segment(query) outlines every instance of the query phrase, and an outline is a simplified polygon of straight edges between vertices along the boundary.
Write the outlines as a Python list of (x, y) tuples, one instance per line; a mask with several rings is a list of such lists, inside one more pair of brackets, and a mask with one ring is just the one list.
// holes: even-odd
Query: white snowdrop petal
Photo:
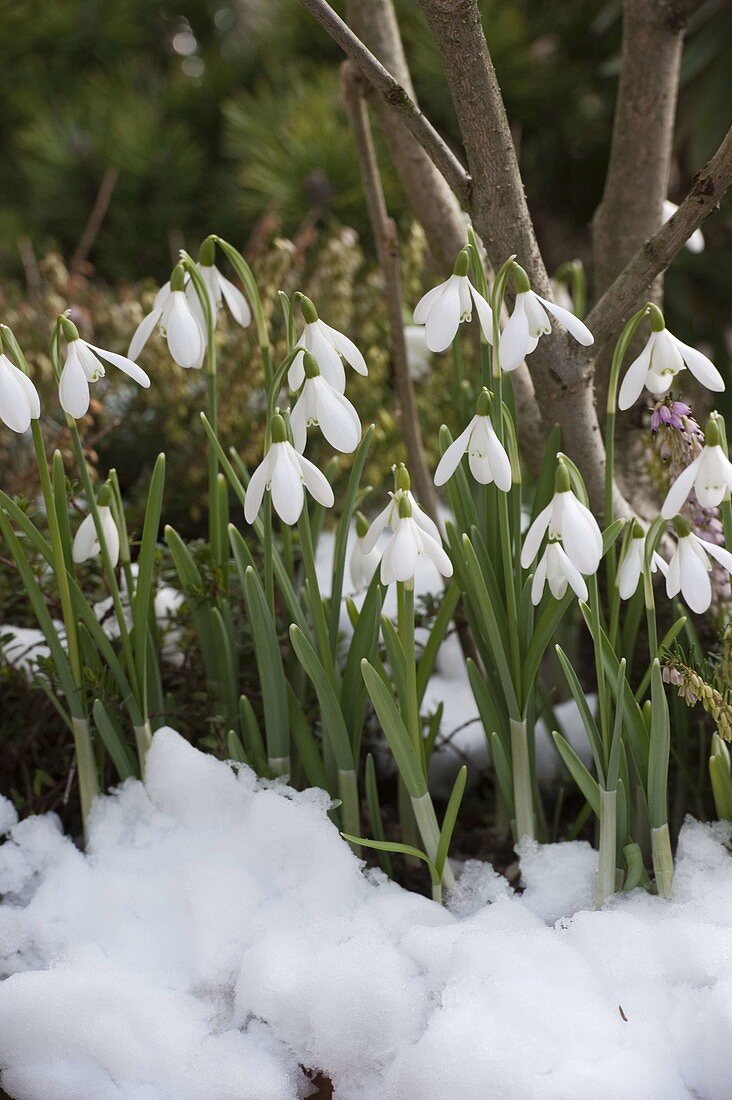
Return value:
[(0, 419), (14, 432), (23, 433), (30, 427), (31, 417), (31, 409), (27, 393), (11, 369), (12, 365), (4, 356), (0, 360)]
[(137, 358), (147, 343), (156, 325), (160, 320), (162, 312), (162, 306), (152, 308), (151, 312), (145, 316), (137, 327), (131, 339), (128, 349), (128, 357), (133, 360)]
[(67, 414), (75, 419), (79, 419), (85, 415), (88, 410), (90, 402), (89, 384), (77, 352), (72, 343), (69, 347), (65, 364), (62, 370), (59, 383), (59, 399), (62, 407)]
[(294, 447), (299, 453), (303, 453), (305, 449), (307, 440), (307, 404), (305, 388), (292, 409), (290, 416), (290, 426), (292, 433)]
[(335, 390), (321, 377), (312, 380), (317, 384), (316, 397), (317, 418), (322, 432), (328, 443), (337, 450), (343, 453), (350, 453), (355, 450), (361, 437), (361, 424), (355, 409), (346, 397)]
[(618, 398), (618, 409), (627, 410), (637, 401), (643, 390), (649, 370), (653, 348), (653, 333), (640, 354), (631, 364), (626, 372), (621, 385)]
[(446, 281), (431, 289), (424, 294), (415, 307), (413, 314), (413, 320), (415, 325), (425, 325), (431, 310), (448, 284), (449, 280)]
[(241, 327), (248, 327), (252, 319), (251, 309), (247, 300), (244, 295), (235, 285), (216, 270), (216, 276), (219, 288), (233, 318)]
[(441, 542), (441, 537), (438, 529), (435, 523), (431, 518), (420, 506), (415, 499), (410, 490), (407, 495), (411, 505), (413, 518), (418, 528), (438, 543)]
[(317, 324), (340, 356), (358, 373), (363, 376), (368, 375), (368, 369), (363, 355), (354, 343), (342, 333), (328, 325), (320, 319)]
[(682, 596), (692, 611), (700, 614), (706, 611), (711, 604), (712, 592), (708, 569), (689, 545), (687, 536), (679, 540), (679, 564)]
[(489, 459), (493, 473), (493, 477), (497, 486), (501, 491), (506, 492), (510, 490), (512, 482), (512, 474), (510, 460), (489, 419), (486, 425), (486, 437)]
[(275, 456), (274, 456), (271, 448), (251, 477), (245, 493), (244, 512), (246, 520), (250, 525), (254, 523), (259, 512), (267, 484), (270, 478)]
[(671, 337), (688, 369), (703, 386), (715, 392), (722, 392), (725, 388), (725, 383), (720, 373), (709, 358), (697, 349), (684, 343), (677, 338)]
[(584, 579), (579, 570), (560, 544), (554, 544), (556, 552), (562, 572), (577, 597), (585, 602), (588, 598), (588, 590)]
[[(303, 351), (300, 351), (295, 357), (288, 371), (287, 380), (289, 389), (293, 392), (298, 391), (303, 384), (305, 379), (305, 375), (303, 361)], [(303, 337), (301, 336), (297, 343), (303, 345)]]
[(724, 547), (718, 545), (706, 540), (697, 537), (698, 541), (702, 546), (705, 551), (729, 572), (732, 573), (732, 553)]
[(272, 506), (285, 524), (294, 525), (300, 517), (304, 501), (304, 492), (300, 467), (290, 456), (288, 443), (273, 444), (276, 451), (271, 478)]
[(78, 339), (73, 342), (78, 356), (85, 373), (88, 381), (92, 383), (105, 376), (106, 372), (104, 365), (89, 345), (81, 339)]
[(668, 577), (669, 565), (657, 552), (654, 552), (651, 561), (651, 571), (654, 572), (658, 569), (664, 577)]
[(439, 571), (443, 577), (451, 577), (453, 573), (453, 566), (451, 561), (441, 543), (436, 541), (429, 536), (423, 533), (422, 538), (422, 544), (424, 552), (430, 559)]
[(183, 291), (172, 291), (170, 299), (170, 307), (167, 317), (167, 342), (171, 356), (180, 366), (187, 369), (201, 367), (205, 348), (203, 335), (186, 299)]
[(693, 487), (697, 472), (700, 466), (703, 456), (699, 455), (677, 478), (669, 489), (661, 510), (662, 517), (667, 520), (672, 518), (679, 513)]
[(344, 367), (340, 356), (319, 326), (319, 321), (306, 325), (305, 340), (306, 346), (318, 363), (321, 373), (328, 383), (341, 393), (345, 391), (346, 380)]
[(537, 295), (538, 299), (574, 338), (579, 343), (584, 346), (591, 346), (594, 342), (594, 336), (583, 322), (570, 311)]
[(525, 293), (524, 301), (529, 331), (531, 337), (537, 339), (542, 335), (548, 335), (551, 331), (551, 323), (539, 297), (532, 290)]
[(21, 387), (25, 395), (27, 401), (31, 419), (39, 419), (41, 412), (40, 399), (36, 387), (30, 378), (10, 361), (6, 359), (6, 362), (12, 376)]
[(414, 521), (408, 518), (400, 519), (392, 538), (391, 563), (395, 579), (401, 582), (413, 579), (420, 550), (420, 545), (417, 541), (413, 527)]
[(637, 589), (641, 575), (643, 562), (644, 539), (631, 539), (626, 555), (620, 565), (617, 576), (617, 582), (620, 598), (624, 600), (630, 599)]
[(470, 293), (474, 302), (481, 330), (486, 341), (491, 345), (493, 344), (493, 313), (490, 305), (486, 299), (469, 283)]
[(149, 388), (150, 384), (150, 379), (146, 372), (130, 359), (120, 354), (102, 349), (93, 345), (88, 345), (93, 351), (123, 372), (144, 388)]
[(75, 535), (72, 545), (72, 560), (77, 564), (81, 564), (98, 554), (100, 550), (93, 518), (90, 512), (82, 521)]
[(438, 464), (434, 477), (435, 485), (439, 487), (446, 483), (455, 473), (466, 450), (477, 418), (474, 416), (463, 431), (446, 449)]
[(514, 309), (505, 326), (500, 338), (499, 347), (499, 355), (500, 365), (503, 370), (509, 372), (515, 370), (529, 353), (531, 339), (525, 305), (525, 295), (520, 293), (516, 297)]
[(435, 353), (440, 353), (446, 350), (452, 343), (458, 330), (461, 313), (459, 276), (452, 276), (448, 281), (442, 294), (431, 309), (425, 325), (425, 337), (428, 348)]
[(680, 592), (681, 586), (680, 557), (678, 543), (677, 546), (668, 565), (666, 573), (666, 588), (668, 597), (673, 598)]
[(392, 501), (390, 500), (383, 510), (377, 515), (371, 523), (363, 540), (363, 549), (365, 553), (371, 552), (375, 547), (377, 542), (387, 525), (390, 511), (392, 506)]
[(521, 564), (524, 569), (528, 569), (538, 553), (541, 543), (549, 526), (553, 511), (553, 500), (539, 513), (527, 531), (521, 553)]
[(325, 507), (331, 508), (334, 503), (334, 496), (332, 488), (324, 474), (311, 462), (303, 456), (297, 455), (297, 459), (305, 485), (310, 493), (316, 501)]
[(538, 564), (532, 580), (531, 598), (533, 606), (538, 606), (542, 598), (546, 580), (547, 568), (547, 551), (545, 551)]
[(110, 508), (106, 506), (100, 506), (98, 509), (108, 553), (113, 567), (118, 565), (120, 545), (119, 533)]

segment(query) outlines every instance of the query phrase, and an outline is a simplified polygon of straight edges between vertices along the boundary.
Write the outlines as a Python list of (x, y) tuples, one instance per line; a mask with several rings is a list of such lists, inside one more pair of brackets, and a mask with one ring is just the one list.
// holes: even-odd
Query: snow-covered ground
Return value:
[(486, 865), (467, 864), (450, 912), (363, 869), (326, 816), (326, 796), (259, 781), (193, 749), (171, 730), (159, 731), (150, 754), (145, 786), (134, 780), (96, 804), (87, 855), (64, 838), (53, 815), (15, 822), (11, 804), (0, 801), (0, 829), (10, 833), (0, 850), (0, 972), (11, 975), (0, 984), (0, 1061), (2, 1085), (15, 1100), (296, 1100), (310, 1087), (300, 1067), (316, 1069), (332, 1078), (337, 1100), (722, 1100), (732, 1097), (729, 1051), (732, 1034), (732, 864), (729, 826), (684, 825), (672, 901), (637, 893), (613, 899), (602, 912), (591, 911), (595, 855), (586, 843), (551, 845), (521, 853), (526, 892), (519, 896)]

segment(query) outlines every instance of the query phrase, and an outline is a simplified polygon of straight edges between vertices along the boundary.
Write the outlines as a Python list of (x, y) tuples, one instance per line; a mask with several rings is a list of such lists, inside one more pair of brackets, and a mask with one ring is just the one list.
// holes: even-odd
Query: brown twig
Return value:
[(469, 203), (471, 180), (466, 170), (405, 89), (380, 62), (325, 0), (300, 0), (303, 6), (311, 13), (351, 59), (356, 66), (390, 106), (398, 113), (406, 125), (428, 154), (463, 204)]
[(364, 191), (385, 286), (385, 299), (389, 317), (391, 358), (396, 386), (402, 432), (407, 450), (409, 465), (420, 500), (428, 513), (436, 519), (438, 514), (437, 494), (427, 463), (421, 433), (414, 389), (408, 366), (402, 307), (402, 289), (399, 239), (395, 224), (388, 214), (366, 105), (361, 90), (361, 77), (352, 62), (345, 62), (341, 68), (341, 80), (344, 103), (355, 138)]
[(77, 278), (81, 273), (95, 242), (107, 213), (119, 176), (119, 171), (116, 167), (108, 166), (104, 173), (98, 189), (92, 209), (69, 265), (70, 282)]

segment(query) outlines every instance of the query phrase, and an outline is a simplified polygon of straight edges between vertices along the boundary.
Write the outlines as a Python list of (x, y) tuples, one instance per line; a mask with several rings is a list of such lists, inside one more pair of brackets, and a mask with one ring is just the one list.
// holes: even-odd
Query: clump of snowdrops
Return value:
[[(0, 417), (11, 431), (32, 434), (46, 514), (42, 531), (8, 494), (0, 492), (0, 531), (46, 638), (63, 695), (58, 701), (73, 737), (84, 819), (100, 791), (101, 764), (108, 755), (121, 779), (143, 773), (153, 730), (165, 714), (159, 632), (153, 612), (165, 476), (163, 453), (153, 468), (139, 543), (131, 543), (117, 479), (94, 485), (79, 428), (95, 385), (107, 370), (119, 370), (141, 388), (155, 383), (139, 364), (149, 341), (163, 341), (180, 370), (203, 373), (206, 398), (200, 414), (208, 446), (208, 562), (219, 583), (206, 586), (191, 547), (170, 525), (163, 533), (191, 614), (207, 680), (226, 725), (229, 755), (265, 775), (325, 788), (333, 798), (332, 816), (353, 848), (375, 847), (386, 870), (395, 851), (426, 863), (437, 900), (455, 884), (448, 852), (465, 790), (466, 768), (461, 768), (440, 822), (427, 784), (428, 767), (439, 731), (440, 711), (426, 723), (422, 704), (440, 646), (457, 615), (469, 637), (468, 675), (491, 752), (498, 801), (517, 841), (547, 835), (536, 775), (535, 726), (549, 699), (542, 666), (554, 652), (582, 718), (595, 763), (591, 773), (559, 729), (553, 731), (555, 746), (598, 824), (598, 905), (615, 890), (644, 886), (668, 895), (673, 874), (667, 791), (671, 732), (661, 664), (681, 633), (699, 646), (680, 601), (699, 614), (712, 604), (711, 569), (732, 570), (732, 554), (695, 532), (684, 509), (692, 491), (701, 507), (720, 510), (725, 539), (732, 537), (731, 476), (723, 421), (713, 412), (694, 458), (672, 483), (658, 517), (647, 525), (612, 515), (615, 414), (638, 400), (644, 388), (668, 409), (676, 377), (686, 369), (713, 392), (724, 386), (712, 362), (668, 333), (661, 310), (649, 303), (630, 318), (615, 346), (608, 401), (604, 530), (591, 512), (582, 475), (551, 433), (539, 476), (525, 485), (510, 375), (558, 323), (585, 346), (594, 338), (573, 311), (537, 296), (514, 256), (507, 259), (489, 286), (472, 232), (451, 275), (419, 300), (413, 313), (430, 353), (450, 352), (455, 364), (456, 402), (465, 423), (456, 438), (443, 426), (434, 483), (446, 489), (445, 514), (430, 516), (415, 495), (406, 465), (393, 467), (393, 488), (370, 523), (363, 513), (369, 489), (361, 484), (374, 435), (348, 396), (350, 376), (369, 374), (360, 349), (303, 293), (279, 294), (287, 339), (284, 357), (275, 359), (260, 288), (240, 252), (216, 235), (205, 239), (196, 260), (185, 251), (121, 355), (86, 340), (68, 312), (59, 314), (51, 333), (50, 358), (88, 512), (72, 532), (63, 464), (58, 452), (48, 461), (39, 427), (40, 403), (23, 351), (10, 328), (1, 326)], [(250, 466), (219, 442), (216, 327), (224, 309), (236, 327), (253, 329), (263, 374), (262, 457)], [(401, 841), (385, 838), (375, 760), (362, 752), (364, 727), (374, 714), (398, 770)], [(418, 653), (415, 641), (415, 574), (422, 557), (432, 562), (445, 583), (428, 639)], [(231, 591), (238, 582), (251, 629), (262, 701), (260, 715), (240, 687), (240, 661)], [(598, 704), (590, 708), (577, 671), (556, 638), (578, 614), (592, 642)], [(97, 560), (116, 620), (114, 636), (102, 628), (77, 579), (78, 565)], [(315, 433), (338, 455), (350, 455), (350, 473), (337, 518), (328, 469), (305, 454)], [(720, 708), (710, 762), (718, 808), (732, 804), (729, 760), (721, 740), (730, 733)], [(55, 578), (64, 626), (57, 633), (28, 553), (38, 555)], [(466, 380), (459, 343), (474, 314), (481, 332), (480, 376)], [(329, 594), (323, 593), (316, 568), (317, 542), (327, 521), (335, 528)], [(674, 611), (671, 628), (659, 639), (655, 614), (661, 573)], [(102, 674), (116, 685), (125, 721), (92, 690)], [(651, 330), (641, 354), (624, 370), (628, 347), (642, 324)], [(499, 322), (509, 283), (515, 292), (513, 308), (502, 331)], [(396, 587), (396, 622), (382, 613), (389, 587)], [(637, 684), (628, 679), (641, 643), (647, 648)], [(343, 644), (341, 614), (345, 590), (351, 642)], [(277, 631), (283, 614), (290, 626), (284, 645)]]

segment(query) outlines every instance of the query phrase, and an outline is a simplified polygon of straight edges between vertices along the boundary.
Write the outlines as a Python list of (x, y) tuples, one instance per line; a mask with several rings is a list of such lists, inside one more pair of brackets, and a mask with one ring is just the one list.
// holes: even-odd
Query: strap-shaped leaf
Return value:
[(132, 610), (133, 620), (133, 638), (137, 676), (144, 698), (146, 694), (142, 686), (146, 684), (147, 666), (147, 649), (149, 638), (149, 623), (151, 611), (155, 562), (165, 480), (165, 455), (161, 452), (156, 460), (150, 480), (138, 560), (137, 580)]
[(372, 424), (366, 429), (355, 453), (336, 533), (333, 556), (332, 579), (329, 618), (329, 634), (332, 648), (334, 648), (337, 640), (344, 575), (348, 536), (362, 474), (373, 440), (376, 427)]
[(298, 659), (314, 686), (320, 707), (323, 736), (328, 739), (338, 770), (342, 772), (354, 771), (354, 759), (348, 734), (338, 696), (330, 679), (327, 675), (310, 641), (297, 625), (293, 624), (290, 628), (290, 639)]
[(584, 797), (599, 820), (600, 814), (600, 796), (598, 783), (588, 770), (567, 740), (557, 731), (553, 731), (552, 736), (561, 758)]
[(491, 755), (493, 766), (500, 791), (511, 818), (515, 817), (515, 806), (512, 769), (509, 757), (498, 733), (494, 731), (490, 736)]
[(391, 693), (376, 670), (364, 659), (361, 667), (366, 686), (377, 716), (407, 790), (412, 798), (420, 798), (427, 793), (427, 785), (420, 761)]
[[(365, 789), (370, 821), (375, 840), (381, 842), (385, 840), (373, 755), (369, 752), (366, 757), (365, 768)], [(379, 858), (380, 865), (385, 874), (393, 879), (393, 865), (387, 851), (381, 851)]]
[(555, 650), (585, 729), (592, 752), (598, 777), (606, 789), (610, 789), (605, 779), (605, 771), (602, 738), (594, 717), (591, 711), (585, 694), (577, 676), (570, 662), (561, 646), (556, 645)]
[[(309, 785), (329, 791), (329, 786), (320, 748), (315, 738), (294, 691), (288, 681), (287, 688), (287, 696), (291, 735)], [(336, 792), (330, 791), (333, 796)]]
[(93, 715), (95, 724), (104, 745), (115, 767), (121, 781), (131, 777), (139, 776), (134, 760), (117, 727), (110, 718), (101, 700), (96, 699), (93, 706)]
[(381, 628), (388, 662), (396, 688), (396, 693), (402, 707), (406, 707), (407, 696), (406, 675), (406, 659), (399, 635), (392, 621), (386, 616), (381, 616)]
[(429, 680), (434, 670), (439, 650), (444, 640), (453, 617), (460, 598), (460, 588), (454, 580), (448, 586), (446, 590), (426, 644), (423, 649), (417, 668), (417, 690), (418, 702), (421, 703)]
[(668, 814), (667, 806), (668, 774), (670, 750), (670, 725), (668, 703), (665, 694), (659, 660), (655, 659), (653, 665), (651, 676), (651, 703), (652, 707), (648, 764), (648, 800), (649, 818), (652, 829), (662, 828), (667, 822)]
[(433, 885), (439, 885), (440, 877), (433, 863), (425, 853), (416, 847), (398, 842), (370, 839), (354, 836), (342, 831), (341, 836), (351, 844), (355, 846), (361, 846), (371, 848), (383, 852), (401, 854), (419, 859), (426, 863), (429, 870)]
[(367, 694), (361, 671), (361, 662), (364, 658), (374, 663), (379, 637), (380, 616), (386, 589), (381, 583), (377, 572), (371, 580), (360, 612), (356, 612), (356, 618), (343, 672), (341, 691), (341, 707), (354, 751), (354, 756), (358, 756), (358, 744), (362, 730), (367, 702)]
[(441, 879), (448, 854), (451, 841), (465, 789), (467, 778), (467, 765), (462, 765), (457, 774), (446, 809), (440, 833), (440, 837), (435, 860), (436, 869)]
[(286, 682), (276, 627), (261, 582), (254, 569), (248, 567), (244, 576), (244, 593), (252, 631), (255, 654), (262, 694), (266, 736), (267, 753), (269, 760), (289, 757), (289, 720)]
[(267, 774), (267, 763), (265, 747), (257, 718), (250, 701), (245, 695), (241, 695), (239, 701), (239, 722), (243, 739), (243, 744), (248, 761), (259, 775)]

